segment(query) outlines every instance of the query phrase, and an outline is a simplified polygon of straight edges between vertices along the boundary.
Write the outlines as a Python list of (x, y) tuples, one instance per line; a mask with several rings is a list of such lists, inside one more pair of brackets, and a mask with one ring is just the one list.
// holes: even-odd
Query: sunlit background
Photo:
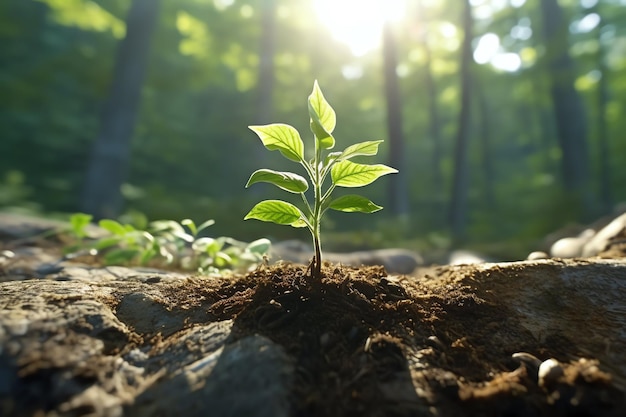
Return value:
[(625, 142), (626, 68), (626, 0), (194, 0), (2, 0), (0, 10), (0, 209), (59, 216), (80, 211), (131, 221), (190, 218), (217, 221), (210, 232), (250, 241), (259, 237), (308, 239), (303, 231), (241, 219), (259, 198), (291, 198), (273, 187), (243, 188), (251, 172), (261, 167), (297, 171), (299, 167), (264, 149), (247, 125), (280, 122), (295, 125), (310, 144), (306, 100), (316, 78), (338, 115), (337, 148), (362, 140), (386, 139), (377, 160), (401, 171), (361, 191), (386, 209), (373, 215), (331, 214), (324, 227), (330, 249), (347, 250), (399, 245), (424, 251), (441, 250), (457, 245), (477, 248), (495, 257), (512, 259), (540, 246), (546, 235), (569, 224), (589, 222), (608, 214), (626, 198)]

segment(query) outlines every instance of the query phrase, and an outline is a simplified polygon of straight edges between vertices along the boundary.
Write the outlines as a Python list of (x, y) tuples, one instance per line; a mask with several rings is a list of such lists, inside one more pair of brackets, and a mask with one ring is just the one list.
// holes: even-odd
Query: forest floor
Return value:
[[(295, 365), (289, 400), (289, 416), (623, 416), (626, 403), (624, 396), (624, 375), (611, 375), (591, 352), (580, 352), (577, 342), (558, 332), (537, 337), (524, 323), (524, 315), (503, 294), (514, 297), (519, 290), (518, 275), (530, 268), (534, 274), (550, 279), (558, 272), (557, 262), (545, 261), (509, 268), (496, 265), (486, 269), (477, 265), (435, 266), (419, 269), (412, 275), (390, 276), (380, 267), (357, 268), (325, 264), (321, 281), (311, 280), (305, 265), (282, 263), (261, 267), (249, 274), (213, 279), (194, 277), (172, 286), (164, 287), (155, 301), (162, 304), (170, 312), (188, 312), (182, 330), (216, 321), (233, 320), (228, 344), (251, 335), (262, 335), (281, 346)], [(159, 351), (177, 343), (185, 331), (157, 336), (134, 329), (132, 341), (114, 352), (105, 350), (100, 355), (123, 355), (134, 349), (149, 346), (152, 351)], [(29, 280), (37, 277), (16, 274), (16, 270), (0, 266), (0, 283), (15, 280)], [(53, 359), (29, 362), (31, 376), (37, 374), (37, 367), (46, 368)], [(61, 249), (48, 242), (40, 248), (54, 258)], [(586, 317), (584, 327), (594, 326), (602, 318)], [(549, 368), (539, 364), (551, 357), (559, 361)], [(114, 297), (109, 302), (114, 312), (122, 299)], [(624, 250), (611, 254), (615, 258), (625, 255)], [(62, 349), (47, 354), (68, 355)], [(41, 401), (49, 406), (56, 401), (48, 398)]]

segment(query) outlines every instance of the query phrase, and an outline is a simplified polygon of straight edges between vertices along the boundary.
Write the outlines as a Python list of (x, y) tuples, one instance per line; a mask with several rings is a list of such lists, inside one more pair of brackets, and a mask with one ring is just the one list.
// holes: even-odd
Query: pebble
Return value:
[(550, 358), (540, 364), (538, 372), (538, 383), (540, 387), (548, 387), (553, 386), (564, 373), (563, 367), (561, 365), (556, 359)]
[(576, 237), (568, 237), (560, 239), (553, 244), (550, 249), (550, 254), (552, 257), (563, 258), (573, 258), (581, 256), (584, 246), (595, 232), (591, 229), (587, 229), (578, 236)]
[(526, 259), (529, 260), (547, 259), (550, 257), (549, 256), (546, 252), (540, 251), (534, 251), (529, 254)]
[(616, 218), (586, 242), (582, 249), (582, 256), (586, 257), (590, 256), (594, 256), (605, 250), (609, 246), (612, 239), (624, 232), (626, 228), (626, 212)]

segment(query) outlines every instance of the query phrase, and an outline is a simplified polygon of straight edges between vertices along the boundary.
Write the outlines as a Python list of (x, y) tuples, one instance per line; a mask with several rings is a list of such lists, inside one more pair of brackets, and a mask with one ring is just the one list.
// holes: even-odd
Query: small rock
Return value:
[(540, 387), (546, 387), (548, 388), (554, 386), (558, 381), (558, 380), (564, 373), (563, 367), (561, 365), (556, 359), (550, 358), (540, 364), (538, 372), (538, 383)]
[(534, 251), (529, 254), (526, 259), (529, 260), (547, 259), (550, 257), (549, 256), (546, 252), (540, 251)]
[(472, 264), (478, 264), (487, 262), (487, 260), (482, 256), (472, 252), (464, 250), (456, 250), (451, 253), (449, 259), (448, 263), (451, 265)]
[(587, 241), (582, 248), (581, 255), (587, 257), (594, 256), (605, 250), (609, 246), (612, 239), (623, 233), (626, 229), (626, 212), (616, 218)]
[(552, 257), (563, 258), (573, 258), (582, 256), (584, 246), (595, 233), (593, 229), (586, 229), (576, 237), (568, 237), (560, 239), (553, 244), (550, 249), (550, 254)]

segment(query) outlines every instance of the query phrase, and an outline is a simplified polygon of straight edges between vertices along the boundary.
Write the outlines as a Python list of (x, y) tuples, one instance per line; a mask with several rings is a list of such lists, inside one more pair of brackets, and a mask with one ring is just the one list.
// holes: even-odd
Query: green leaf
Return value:
[(257, 254), (262, 255), (267, 253), (271, 247), (271, 243), (269, 239), (265, 238), (261, 238), (252, 242), (247, 245), (245, 250)]
[(319, 142), (321, 149), (330, 149), (334, 147), (335, 141), (332, 134), (336, 124), (336, 115), (334, 110), (326, 100), (323, 95), (316, 80), (312, 92), (308, 99), (308, 108), (310, 119), (310, 124), (311, 130)]
[(108, 219), (104, 219), (99, 221), (99, 226), (104, 229), (115, 235), (119, 235), (120, 236), (124, 235), (128, 232), (126, 228), (121, 224), (114, 220)]
[(172, 233), (178, 238), (188, 243), (192, 243), (194, 241), (194, 237), (190, 234), (185, 232), (175, 231)]
[(218, 252), (215, 256), (214, 261), (215, 265), (219, 268), (224, 268), (232, 264), (233, 263), (233, 259), (227, 254), (223, 252)]
[(174, 241), (173, 236), (179, 239), (189, 243), (193, 242), (194, 238), (191, 234), (187, 233), (185, 229), (182, 224), (184, 221), (180, 223), (172, 220), (158, 220), (150, 223), (151, 229), (153, 230), (154, 234), (165, 238), (169, 241)]
[(270, 183), (286, 191), (293, 193), (304, 193), (308, 188), (308, 184), (305, 178), (296, 174), (288, 172), (282, 172), (266, 169), (259, 169), (252, 174), (246, 185), (246, 188), (255, 183), (262, 182)]
[(94, 249), (101, 250), (117, 245), (120, 243), (121, 239), (118, 235), (113, 237), (105, 238), (100, 239), (92, 246)]
[(188, 227), (192, 235), (197, 235), (197, 228), (195, 224), (192, 219), (185, 219), (181, 221), (181, 225), (186, 226)]
[(139, 261), (140, 265), (144, 265), (154, 258), (157, 254), (158, 253), (156, 249), (153, 247), (151, 247), (146, 249), (142, 252), (141, 253), (139, 257)]
[(335, 164), (331, 169), (332, 182), (337, 186), (346, 187), (359, 187), (367, 185), (373, 182), (380, 177), (384, 175), (398, 172), (397, 170), (382, 164), (371, 165), (354, 163), (350, 161), (345, 160)]
[(328, 153), (324, 161), (324, 166), (329, 166), (330, 164), (335, 162), (342, 154), (342, 152), (331, 152), (329, 153)]
[(294, 127), (284, 124), (276, 124), (257, 126), (249, 126), (249, 128), (257, 134), (266, 148), (271, 151), (278, 150), (282, 155), (291, 160), (296, 162), (300, 162), (304, 160), (304, 145), (299, 133)]
[(325, 99), (317, 81), (315, 80), (312, 92), (308, 99), (309, 107), (309, 111), (313, 110), (317, 116), (322, 126), (328, 133), (332, 133), (336, 124), (336, 116), (335, 112), (328, 102)]
[(157, 220), (150, 223), (150, 228), (156, 232), (166, 231), (167, 230), (176, 231), (184, 233), (185, 231), (183, 227), (178, 222), (171, 220)]
[(208, 237), (200, 238), (193, 242), (192, 249), (196, 252), (202, 252), (206, 253), (210, 255), (217, 253), (222, 247), (222, 243), (213, 238)]
[(378, 140), (376, 141), (367, 141), (355, 144), (348, 147), (337, 157), (337, 161), (341, 161), (350, 159), (357, 156), (372, 156), (377, 154), (379, 145), (384, 140)]
[(215, 222), (213, 219), (209, 219), (198, 226), (197, 232), (199, 233), (200, 232), (206, 228), (211, 226), (215, 224)]
[(368, 199), (364, 197), (357, 195), (346, 195), (337, 198), (330, 202), (329, 207), (334, 210), (345, 212), (353, 212), (372, 213), (378, 211), (382, 209), (382, 207), (377, 205)]
[(334, 148), (335, 140), (331, 133), (325, 130), (318, 117), (311, 108), (309, 104), (309, 112), (311, 116), (310, 123), (310, 129), (314, 134), (317, 141), (321, 149), (329, 149)]
[(72, 230), (77, 237), (81, 238), (86, 237), (86, 233), (85, 228), (90, 223), (94, 216), (88, 214), (82, 213), (74, 213), (70, 218), (70, 222)]
[(293, 227), (301, 227), (300, 224), (303, 215), (299, 209), (292, 204), (279, 200), (265, 200), (255, 205), (244, 218), (244, 220), (253, 219), (285, 225), (296, 225)]

